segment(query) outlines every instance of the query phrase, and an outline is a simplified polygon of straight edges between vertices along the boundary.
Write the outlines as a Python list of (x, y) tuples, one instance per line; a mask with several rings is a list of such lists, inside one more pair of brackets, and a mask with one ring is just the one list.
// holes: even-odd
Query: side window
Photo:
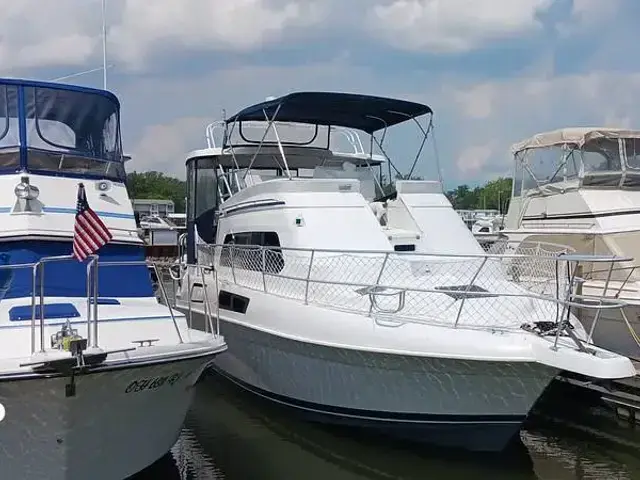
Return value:
[(220, 265), (248, 270), (263, 271), (266, 273), (279, 273), (284, 267), (284, 260), (280, 246), (279, 238), (276, 232), (237, 232), (239, 233), (227, 234), (224, 239), (224, 245), (234, 245), (229, 247), (224, 247), (220, 257)]
[(520, 197), (522, 190), (523, 170), (524, 171), (522, 163), (523, 159), (524, 152), (518, 152), (515, 157), (515, 167), (513, 181), (513, 186), (512, 197)]

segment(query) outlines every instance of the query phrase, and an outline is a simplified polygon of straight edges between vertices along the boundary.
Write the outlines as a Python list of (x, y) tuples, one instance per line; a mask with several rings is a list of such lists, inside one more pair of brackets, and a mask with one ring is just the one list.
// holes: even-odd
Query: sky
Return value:
[[(107, 0), (108, 38), (108, 88), (121, 99), (124, 149), (132, 158), (127, 170), (156, 170), (184, 178), (186, 152), (205, 146), (205, 125), (248, 105), (296, 90), (344, 91), (395, 97), (424, 102), (433, 108), (437, 151), (445, 184), (450, 187), (463, 183), (478, 184), (511, 172), (510, 145), (536, 133), (566, 126), (640, 127), (640, 66), (636, 65), (640, 3), (634, 0), (145, 0)], [(101, 0), (0, 0), (0, 76), (49, 80), (102, 66)], [(390, 155), (402, 170), (411, 164), (421, 138), (402, 131)], [(102, 88), (101, 70), (64, 81)], [(431, 144), (417, 172), (428, 177), (436, 175)]]

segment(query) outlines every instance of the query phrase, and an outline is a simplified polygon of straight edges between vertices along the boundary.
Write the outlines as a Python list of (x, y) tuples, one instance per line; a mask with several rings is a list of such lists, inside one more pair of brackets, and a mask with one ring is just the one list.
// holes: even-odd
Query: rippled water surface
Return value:
[(521, 434), (521, 441), (501, 455), (473, 455), (465, 452), (434, 450), (421, 446), (402, 444), (385, 439), (356, 435), (351, 431), (314, 425), (297, 419), (287, 410), (252, 396), (209, 373), (199, 385), (195, 400), (181, 436), (171, 453), (146, 471), (131, 480), (158, 479), (197, 480), (203, 479), (256, 480), (361, 480), (386, 479), (507, 480), (532, 479), (557, 480), (600, 479), (607, 480), (640, 479), (640, 431), (636, 432), (626, 425), (617, 424), (599, 408), (577, 408), (570, 397), (561, 397), (564, 403), (563, 411), (556, 407), (546, 408), (531, 420)]

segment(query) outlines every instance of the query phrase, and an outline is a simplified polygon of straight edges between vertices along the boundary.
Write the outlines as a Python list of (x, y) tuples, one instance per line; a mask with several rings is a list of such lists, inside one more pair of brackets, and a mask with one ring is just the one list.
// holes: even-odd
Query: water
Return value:
[(350, 431), (311, 424), (294, 418), (290, 411), (241, 391), (225, 380), (208, 373), (199, 385), (193, 405), (180, 438), (170, 454), (149, 469), (130, 480), (160, 479), (174, 480), (386, 480), (390, 479), (505, 480), (535, 479), (540, 480), (613, 480), (640, 479), (640, 459), (636, 453), (640, 447), (640, 433), (615, 422), (598, 407), (578, 407), (568, 395), (560, 394), (567, 408), (561, 413), (553, 406), (554, 415), (541, 414), (533, 418), (521, 434), (521, 441), (501, 455), (476, 455), (465, 452), (436, 450), (423, 446), (401, 444), (385, 439), (355, 435)]

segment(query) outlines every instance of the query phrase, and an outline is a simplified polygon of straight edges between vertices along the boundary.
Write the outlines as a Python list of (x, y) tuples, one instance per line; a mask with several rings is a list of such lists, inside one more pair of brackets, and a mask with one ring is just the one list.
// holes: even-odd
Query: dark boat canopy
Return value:
[(16, 79), (0, 78), (0, 172), (30, 171), (36, 173), (64, 175), (95, 176), (122, 180), (124, 176), (122, 148), (120, 134), (120, 105), (116, 96), (107, 91), (65, 84)]
[(255, 121), (273, 121), (344, 127), (360, 130), (370, 134), (380, 130), (432, 112), (431, 108), (425, 105), (409, 101), (366, 95), (345, 93), (325, 92), (296, 92), (275, 99), (266, 101), (246, 108), (227, 120), (227, 124), (236, 122)]

